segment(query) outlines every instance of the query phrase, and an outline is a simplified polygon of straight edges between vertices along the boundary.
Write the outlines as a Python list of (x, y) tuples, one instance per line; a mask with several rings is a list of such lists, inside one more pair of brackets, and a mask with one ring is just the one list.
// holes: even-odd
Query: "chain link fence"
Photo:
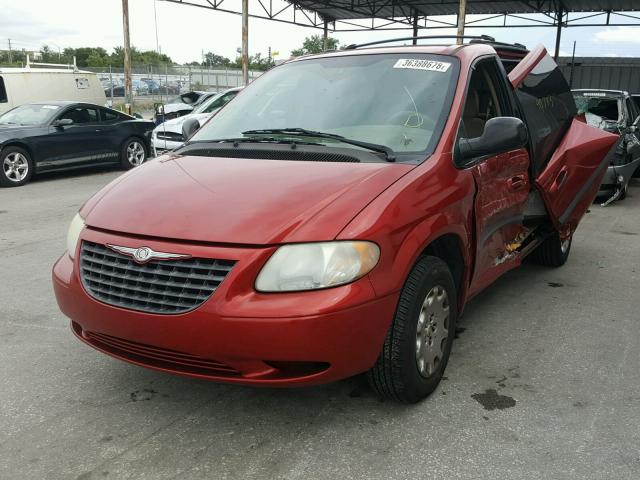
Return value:
[[(171, 65), (154, 65), (146, 64), (132, 66), (132, 75), (134, 102), (147, 100), (155, 102), (163, 102), (180, 94), (193, 90), (218, 92), (243, 85), (241, 70), (232, 68)], [(105, 93), (116, 102), (124, 97), (124, 69), (120, 67), (84, 67), (80, 69), (95, 72), (105, 88)], [(249, 71), (250, 82), (264, 72), (258, 71)]]

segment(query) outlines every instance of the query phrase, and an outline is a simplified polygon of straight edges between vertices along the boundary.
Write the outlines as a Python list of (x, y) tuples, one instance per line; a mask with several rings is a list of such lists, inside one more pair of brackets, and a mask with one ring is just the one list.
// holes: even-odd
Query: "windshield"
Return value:
[(47, 123), (60, 108), (58, 105), (30, 104), (17, 107), (7, 112), (0, 116), (0, 125), (9, 125), (13, 124), (18, 125), (42, 125)]
[(592, 94), (575, 94), (574, 97), (579, 115), (585, 113), (586, 120), (589, 125), (598, 128), (610, 131), (616, 131), (623, 119), (621, 104), (621, 99), (618, 97), (607, 97), (602, 93), (597, 92)]
[[(422, 160), (435, 148), (449, 112), (459, 68), (457, 59), (446, 56), (402, 53), (398, 54), (372, 54), (315, 58), (288, 63), (269, 72), (248, 87), (237, 99), (222, 110), (193, 137), (191, 141), (212, 141), (253, 136), (241, 133), (250, 130), (265, 130), (299, 128), (339, 135), (348, 139), (378, 144), (392, 149), (398, 156), (398, 160)], [(349, 148), (362, 148), (357, 146), (344, 144), (337, 139), (322, 138), (317, 141), (330, 147)]]

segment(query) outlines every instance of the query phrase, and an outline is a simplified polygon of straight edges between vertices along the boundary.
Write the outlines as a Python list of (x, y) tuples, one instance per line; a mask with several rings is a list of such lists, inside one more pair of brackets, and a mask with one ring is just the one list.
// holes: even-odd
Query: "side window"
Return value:
[(576, 105), (566, 79), (552, 58), (547, 53), (531, 70), (515, 91), (527, 124), (532, 150), (531, 166), (533, 175), (537, 177), (539, 173), (543, 171), (556, 148), (569, 128), (574, 117), (577, 113)]
[(470, 79), (462, 117), (463, 137), (468, 138), (475, 138), (481, 136), (484, 131), (484, 126), (489, 119), (502, 116), (511, 116), (512, 114), (503, 79), (501, 82), (501, 73), (498, 69), (495, 60), (483, 60), (476, 65)]
[(6, 103), (8, 102), (8, 98), (5, 86), (3, 77), (0, 76), (0, 103)]
[(626, 104), (626, 108), (628, 113), (628, 117), (627, 123), (630, 125), (634, 122), (638, 115), (636, 108), (635, 110), (635, 106), (629, 97), (628, 99), (628, 96), (625, 100)]
[(101, 110), (102, 122), (111, 122), (115, 121), (119, 119), (119, 117), (118, 113), (110, 111), (110, 110), (103, 109)]
[(68, 110), (61, 115), (58, 119), (71, 119), (74, 124), (79, 124), (98, 123), (98, 110), (93, 108), (83, 107), (75, 107)]

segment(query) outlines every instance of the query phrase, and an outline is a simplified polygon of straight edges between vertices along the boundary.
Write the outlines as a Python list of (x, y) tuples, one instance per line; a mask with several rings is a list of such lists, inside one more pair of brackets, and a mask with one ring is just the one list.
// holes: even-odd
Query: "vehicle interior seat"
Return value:
[(470, 87), (463, 112), (463, 122), (466, 138), (475, 138), (481, 136), (484, 130), (485, 122), (481, 115), (480, 106), (480, 100), (478, 92), (475, 88)]

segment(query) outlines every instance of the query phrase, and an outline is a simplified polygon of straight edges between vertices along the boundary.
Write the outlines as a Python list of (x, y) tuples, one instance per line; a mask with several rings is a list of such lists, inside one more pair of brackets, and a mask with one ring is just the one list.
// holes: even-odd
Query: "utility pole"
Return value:
[(463, 38), (460, 38), (464, 35), (465, 27), (466, 5), (466, 0), (459, 0), (459, 11), (457, 21), (457, 33), (458, 37), (457, 42), (458, 46), (463, 44)]
[(9, 62), (11, 65), (12, 61), (12, 49), (11, 40), (9, 37), (8, 41), (9, 55)]
[(570, 72), (569, 87), (572, 88), (573, 84), (574, 71), (575, 59), (576, 41), (574, 40), (573, 46), (573, 50), (572, 55)]
[(158, 38), (158, 34), (157, 15), (156, 4), (156, 0), (153, 0), (154, 12), (155, 33), (156, 45), (156, 50), (158, 54), (160, 54), (160, 50)]
[(129, 17), (128, 0), (122, 0), (123, 22), (124, 48), (124, 66), (125, 100), (127, 113), (131, 114), (133, 101), (132, 94), (131, 64), (130, 53)]
[(246, 87), (249, 83), (249, 64), (248, 41), (248, 0), (242, 0), (242, 56), (241, 60), (242, 66), (242, 72), (243, 82)]

